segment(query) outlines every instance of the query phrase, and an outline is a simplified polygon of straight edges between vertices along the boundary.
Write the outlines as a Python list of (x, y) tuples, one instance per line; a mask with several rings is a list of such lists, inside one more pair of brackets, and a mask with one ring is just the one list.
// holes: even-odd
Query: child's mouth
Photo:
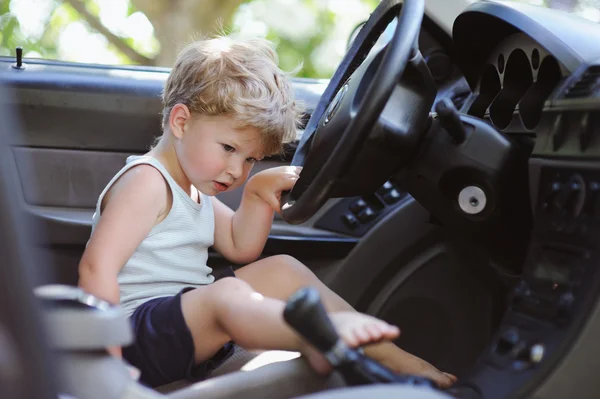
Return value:
[(217, 191), (221, 192), (226, 191), (229, 187), (228, 185), (221, 183), (217, 181), (213, 181), (214, 185)]

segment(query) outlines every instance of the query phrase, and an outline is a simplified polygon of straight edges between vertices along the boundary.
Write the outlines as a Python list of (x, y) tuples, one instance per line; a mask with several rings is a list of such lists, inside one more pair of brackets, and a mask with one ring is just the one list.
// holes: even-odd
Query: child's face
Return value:
[(213, 195), (239, 187), (245, 182), (255, 162), (261, 157), (260, 132), (254, 128), (241, 128), (237, 127), (234, 119), (226, 116), (196, 116), (189, 119), (185, 124), (183, 135), (176, 142), (176, 150), (181, 167), (189, 180), (197, 189), (206, 195)]

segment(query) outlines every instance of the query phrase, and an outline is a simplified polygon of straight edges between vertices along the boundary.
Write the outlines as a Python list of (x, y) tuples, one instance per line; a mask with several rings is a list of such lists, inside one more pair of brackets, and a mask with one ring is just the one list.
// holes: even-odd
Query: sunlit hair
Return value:
[(193, 114), (212, 116), (228, 115), (234, 118), (241, 127), (252, 127), (261, 131), (263, 155), (272, 155), (281, 152), (284, 143), (294, 139), (300, 118), (301, 108), (295, 99), (291, 85), (286, 75), (278, 66), (278, 57), (271, 42), (264, 39), (250, 39), (242, 40), (224, 36), (195, 41), (188, 45), (180, 52), (169, 76), (162, 94), (163, 106), (163, 128), (168, 125), (170, 112), (177, 103), (185, 104)]

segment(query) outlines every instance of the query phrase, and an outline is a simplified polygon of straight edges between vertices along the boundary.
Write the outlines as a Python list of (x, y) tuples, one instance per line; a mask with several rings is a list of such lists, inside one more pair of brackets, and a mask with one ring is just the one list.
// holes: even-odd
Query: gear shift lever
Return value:
[(307, 341), (318, 349), (326, 358), (334, 368), (340, 372), (349, 385), (358, 385), (378, 383), (404, 383), (412, 385), (427, 385), (436, 387), (431, 381), (420, 377), (398, 375), (383, 365), (363, 355), (357, 350), (348, 347), (338, 335), (322, 304), (317, 289), (306, 287), (297, 291), (290, 297), (284, 310), (284, 319), (293, 328)]
[(289, 299), (284, 310), (284, 318), (288, 324), (294, 328), (297, 332), (322, 353), (326, 353), (333, 349), (338, 341), (341, 341), (320, 300), (319, 292), (314, 289), (310, 288), (303, 288), (294, 293)]

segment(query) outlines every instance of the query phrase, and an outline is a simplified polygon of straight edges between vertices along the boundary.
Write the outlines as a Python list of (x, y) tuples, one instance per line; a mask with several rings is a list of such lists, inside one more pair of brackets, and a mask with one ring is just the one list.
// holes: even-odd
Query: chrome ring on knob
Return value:
[(66, 285), (53, 284), (36, 287), (34, 291), (35, 296), (42, 299), (51, 300), (69, 300), (77, 302), (99, 310), (106, 310), (112, 307), (110, 303), (84, 291), (80, 288)]
[(470, 215), (474, 215), (478, 214), (484, 210), (487, 203), (487, 198), (485, 192), (480, 188), (476, 186), (467, 186), (460, 191), (458, 198), (458, 204), (462, 211)]

